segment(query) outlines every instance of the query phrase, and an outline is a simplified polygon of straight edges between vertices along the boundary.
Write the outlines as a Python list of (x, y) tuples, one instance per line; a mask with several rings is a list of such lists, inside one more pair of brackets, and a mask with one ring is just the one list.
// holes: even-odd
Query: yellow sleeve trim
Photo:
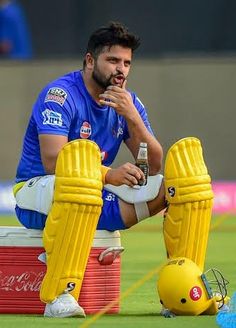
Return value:
[(13, 188), (13, 192), (15, 198), (17, 192), (21, 189), (26, 182), (27, 181), (23, 181), (21, 182), (20, 182), (14, 185)]
[(104, 166), (102, 164), (101, 168), (102, 176), (102, 183), (105, 184), (105, 179), (107, 172), (112, 168)]

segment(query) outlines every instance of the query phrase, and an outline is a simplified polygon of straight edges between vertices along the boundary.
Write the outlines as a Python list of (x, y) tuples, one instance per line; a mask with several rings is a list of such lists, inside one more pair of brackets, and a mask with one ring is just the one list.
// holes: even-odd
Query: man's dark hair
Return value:
[(108, 46), (109, 48), (115, 45), (118, 45), (127, 48), (131, 48), (132, 52), (137, 49), (140, 44), (140, 38), (132, 33), (129, 32), (128, 28), (119, 22), (109, 22), (108, 26), (104, 26), (95, 31), (90, 37), (88, 42), (87, 49), (86, 53), (90, 53), (96, 58), (102, 52), (104, 47)]

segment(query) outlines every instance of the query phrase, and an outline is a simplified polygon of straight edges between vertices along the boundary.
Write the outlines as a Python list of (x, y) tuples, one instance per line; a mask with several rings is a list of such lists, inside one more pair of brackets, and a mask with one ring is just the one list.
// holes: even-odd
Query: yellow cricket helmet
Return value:
[[(227, 292), (226, 285), (228, 283), (219, 271), (215, 269), (211, 269), (204, 273), (202, 273), (198, 266), (190, 259), (183, 257), (179, 257), (174, 259), (169, 260), (160, 270), (157, 285), (158, 292), (161, 304), (168, 310), (177, 315), (197, 315), (205, 313), (206, 314), (216, 314), (219, 308), (224, 305), (224, 299), (226, 298)], [(214, 291), (212, 288), (214, 285)]]

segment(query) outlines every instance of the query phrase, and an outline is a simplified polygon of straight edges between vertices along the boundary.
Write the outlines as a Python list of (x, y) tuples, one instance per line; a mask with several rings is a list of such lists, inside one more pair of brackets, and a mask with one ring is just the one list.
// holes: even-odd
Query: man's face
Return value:
[(125, 48), (117, 45), (110, 48), (107, 47), (103, 49), (105, 50), (99, 54), (97, 59), (95, 59), (94, 66), (92, 74), (92, 77), (95, 81), (101, 88), (106, 89), (110, 85), (114, 85), (122, 87), (123, 84), (128, 75), (130, 69), (132, 54), (132, 50), (129, 48)]

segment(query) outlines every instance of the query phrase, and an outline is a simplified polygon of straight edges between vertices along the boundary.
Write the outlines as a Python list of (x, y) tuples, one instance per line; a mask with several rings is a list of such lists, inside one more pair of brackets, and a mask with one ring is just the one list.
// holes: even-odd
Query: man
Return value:
[[(53, 192), (56, 163), (60, 167), (62, 160), (58, 160), (58, 155), (65, 152), (64, 148), (67, 144), (78, 139), (92, 140), (99, 146), (102, 156), (103, 184), (116, 186), (125, 185), (133, 188), (144, 178), (144, 174), (138, 167), (131, 163), (127, 163), (117, 168), (109, 168), (118, 153), (120, 145), (123, 141), (136, 159), (141, 141), (148, 144), (148, 158), (150, 175), (155, 175), (160, 171), (162, 160), (162, 147), (154, 136), (147, 116), (146, 109), (135, 93), (128, 90), (126, 86), (134, 50), (138, 47), (140, 42), (138, 37), (128, 31), (126, 27), (117, 22), (113, 22), (106, 26), (100, 28), (91, 35), (84, 60), (83, 70), (70, 73), (48, 84), (41, 92), (34, 106), (24, 139), (22, 155), (17, 169), (15, 193), (17, 202), (16, 214), (20, 222), (28, 228), (44, 229), (44, 234), (48, 236), (54, 225), (49, 222), (55, 222), (55, 217), (59, 216), (60, 220), (64, 220), (61, 210), (56, 209), (56, 214), (47, 215), (49, 211), (40, 210), (37, 202), (42, 198), (43, 208), (48, 197), (44, 189), (48, 188)], [(96, 229), (116, 230), (129, 228), (141, 219), (154, 215), (165, 207), (164, 190), (160, 175), (155, 189), (154, 194), (148, 202), (142, 202), (138, 210), (132, 203), (112, 194), (112, 202), (109, 196), (110, 190), (102, 189), (103, 206)], [(69, 286), (75, 288), (76, 282), (69, 282), (61, 294), (55, 290), (48, 296), (50, 286), (53, 278), (46, 278), (49, 282), (41, 287), (41, 299), (47, 303), (44, 316), (64, 317), (85, 314), (75, 300), (79, 292), (79, 287), (75, 298), (71, 296)], [(59, 260), (57, 252), (54, 260), (50, 261), (50, 256), (47, 257), (47, 269), (54, 274), (56, 265)], [(32, 208), (25, 204), (31, 197), (36, 204)], [(50, 248), (49, 244), (52, 237), (46, 237), (45, 249)], [(38, 192), (36, 197), (29, 189), (34, 186)], [(90, 230), (83, 235), (93, 235), (94, 231)], [(69, 151), (73, 153), (77, 152), (70, 147)], [(86, 239), (84, 245), (91, 242)], [(58, 230), (63, 226), (60, 222)], [(61, 278), (57, 277), (60, 285)]]
[[(34, 106), (25, 136), (22, 154), (18, 167), (14, 191), (16, 199), (16, 213), (20, 222), (27, 228), (43, 229), (43, 242), (47, 257), (47, 271), (40, 289), (40, 298), (46, 305), (44, 315), (50, 317), (85, 316), (84, 312), (77, 302), (93, 238), (96, 228), (114, 231), (128, 228), (140, 221), (156, 214), (168, 204), (163, 229), (166, 249), (169, 259), (185, 257), (193, 261), (203, 272), (213, 200), (211, 180), (204, 162), (200, 140), (196, 138), (183, 138), (170, 148), (166, 157), (164, 173), (165, 177), (165, 187), (161, 175), (157, 174), (161, 168), (162, 158), (162, 147), (153, 135), (144, 105), (135, 94), (127, 89), (126, 85), (134, 50), (139, 46), (139, 39), (120, 23), (111, 23), (94, 32), (90, 37), (84, 60), (83, 70), (70, 73), (48, 84), (41, 92)], [(125, 142), (135, 159), (138, 153), (140, 143), (146, 143), (148, 148), (148, 159), (150, 175), (147, 184), (138, 188), (139, 181), (145, 179), (144, 174), (138, 167), (131, 163), (127, 163), (117, 168), (109, 168), (118, 153), (121, 142)], [(169, 281), (159, 288), (165, 292)], [(172, 281), (179, 282), (176, 276), (167, 277)], [(180, 313), (187, 314), (184, 306)]]

